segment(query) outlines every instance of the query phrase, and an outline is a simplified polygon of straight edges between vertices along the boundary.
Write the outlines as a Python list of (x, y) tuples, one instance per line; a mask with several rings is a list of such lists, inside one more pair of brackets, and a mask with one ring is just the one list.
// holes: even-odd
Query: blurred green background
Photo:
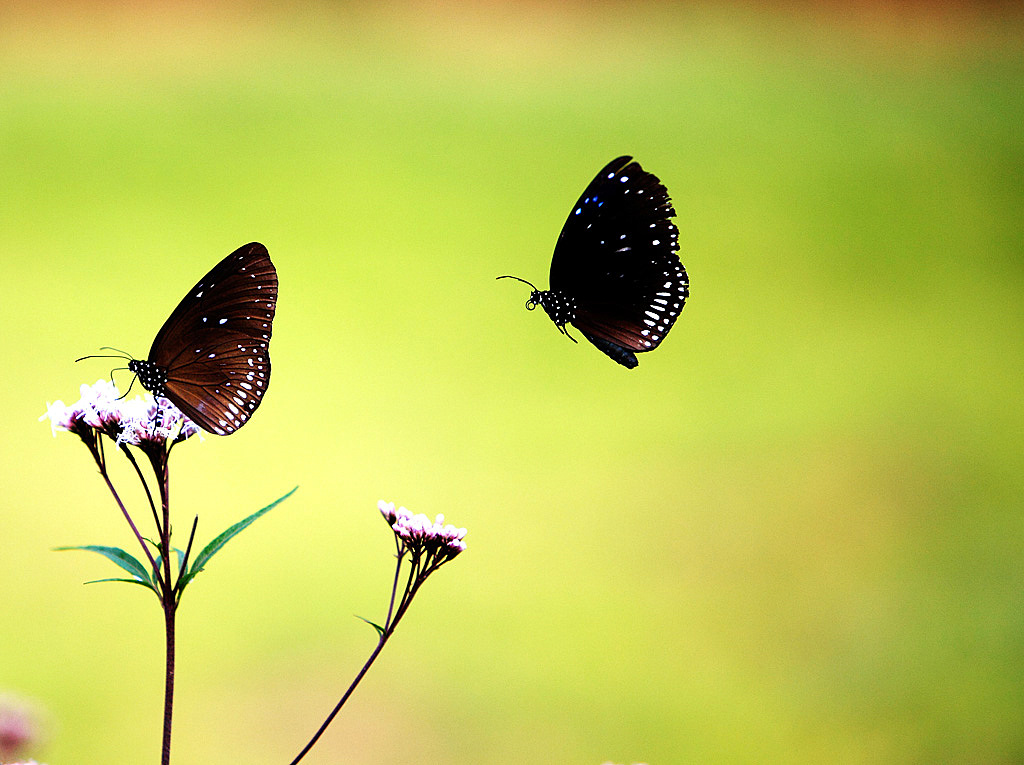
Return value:
[[(49, 399), (76, 400), (79, 384), (106, 377), (111, 361), (72, 362), (106, 344), (143, 356), (160, 324), (187, 289), (221, 257), (252, 239), (268, 245), (281, 279), (270, 391), (254, 420), (236, 435), (178, 447), (171, 466), (179, 540), (196, 513), (201, 542), (299, 483), (299, 492), (231, 544), (189, 591), (180, 611), (174, 762), (288, 763), (368, 656), (375, 634), (353, 615), (382, 619), (392, 568), (392, 537), (375, 510), (380, 497), (469, 527), (468, 552), (430, 580), (390, 645), (307, 763), (713, 762), (1004, 763), (1024, 761), (1024, 522), (1022, 518), (1024, 334), (1024, 22), (1010, 7), (866, 3), (856, 6), (454, 3), (217, 5), (173, 2), (141, 7), (121, 3), (5, 4), (0, 12), (0, 248), (3, 267), (0, 471), (0, 689), (32, 699), (45, 710), (46, 744), (30, 753), (54, 765), (158, 761), (163, 662), (161, 613), (141, 587), (80, 584), (115, 572), (99, 557), (49, 551), (60, 544), (133, 544), (83, 445), (37, 421)], [(604, 162), (628, 152), (665, 182), (673, 199), (693, 296), (666, 342), (631, 372), (559, 336), (545, 316), (524, 312), (527, 287), (493, 278), (509, 272), (546, 286), (551, 249), (573, 201)], [(140, 493), (121, 464), (114, 475), (144, 522)]]

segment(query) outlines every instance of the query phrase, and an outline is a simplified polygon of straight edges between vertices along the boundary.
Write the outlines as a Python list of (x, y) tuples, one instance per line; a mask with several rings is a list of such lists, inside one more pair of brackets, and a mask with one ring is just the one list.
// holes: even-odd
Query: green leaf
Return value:
[(132, 575), (135, 581), (146, 585), (152, 588), (152, 581), (149, 570), (134, 557), (122, 549), (115, 547), (88, 545), (86, 546), (73, 546), (53, 548), (57, 551), (72, 550), (82, 550), (94, 552), (107, 558)]
[(205, 566), (214, 555), (232, 538), (256, 520), (290, 496), (297, 490), (297, 486), (289, 492), (265, 507), (233, 525), (212, 540), (198, 555), (193, 562), (187, 574), (183, 576), (179, 584), (179, 589), (189, 583)]
[(360, 616), (356, 615), (356, 618), (360, 619), (371, 626), (377, 631), (379, 636), (383, 637), (384, 633), (384, 629), (377, 624), (371, 621)]
[(87, 581), (85, 584), (89, 584), (107, 582), (123, 582), (141, 585), (149, 589), (153, 589), (149, 583), (140, 581), (136, 579), (120, 578), (106, 578), (104, 579)]

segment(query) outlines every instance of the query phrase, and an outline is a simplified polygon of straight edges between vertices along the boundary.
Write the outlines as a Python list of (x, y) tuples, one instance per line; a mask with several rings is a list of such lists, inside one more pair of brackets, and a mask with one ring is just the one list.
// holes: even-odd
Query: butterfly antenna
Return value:
[(89, 355), (81, 357), (75, 360), (76, 363), (83, 360), (93, 358), (121, 358), (129, 360), (134, 359), (131, 355), (124, 351), (111, 347), (100, 347), (100, 350), (108, 350), (117, 351), (119, 355)]
[(526, 284), (531, 287), (535, 291), (539, 291), (537, 287), (530, 282), (522, 278), (510, 275), (504, 275), (495, 278), (497, 279), (510, 278), (521, 282)]
[(128, 352), (112, 347), (104, 346), (99, 349), (104, 350), (110, 350), (115, 351), (120, 354), (126, 358), (130, 359), (134, 358)]

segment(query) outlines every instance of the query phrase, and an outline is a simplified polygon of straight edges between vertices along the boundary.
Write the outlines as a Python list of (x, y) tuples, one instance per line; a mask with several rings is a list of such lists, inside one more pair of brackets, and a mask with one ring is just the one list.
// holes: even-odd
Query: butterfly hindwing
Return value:
[(219, 337), (206, 343), (197, 358), (174, 368), (169, 372), (166, 385), (168, 396), (192, 419), (206, 429), (217, 434), (222, 430), (226, 434), (232, 432), (245, 423), (261, 402), (269, 383), (271, 367), (266, 341), (243, 334), (226, 332)]

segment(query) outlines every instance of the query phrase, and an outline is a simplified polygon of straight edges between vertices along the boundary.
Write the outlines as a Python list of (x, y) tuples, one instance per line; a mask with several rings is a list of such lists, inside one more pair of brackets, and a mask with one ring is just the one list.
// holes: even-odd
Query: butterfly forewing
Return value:
[[(666, 189), (659, 179), (626, 156), (611, 161), (592, 181), (572, 209), (561, 232), (553, 254), (550, 275), (551, 291), (565, 294), (575, 305), (573, 324), (592, 340), (593, 336), (634, 351), (652, 351), (669, 331), (688, 297), (688, 279), (676, 253), (678, 246), (678, 231), (670, 219), (675, 213)], [(608, 349), (596, 343), (607, 354)], [(609, 352), (621, 364), (621, 359)]]
[(243, 425), (259, 405), (269, 385), (270, 371), (269, 344), (279, 288), (276, 272), (264, 245), (251, 243), (240, 248), (222, 260), (183, 298), (159, 331), (152, 345), (148, 361), (167, 370), (166, 395), (184, 413), (204, 429), (219, 435), (229, 434)]

